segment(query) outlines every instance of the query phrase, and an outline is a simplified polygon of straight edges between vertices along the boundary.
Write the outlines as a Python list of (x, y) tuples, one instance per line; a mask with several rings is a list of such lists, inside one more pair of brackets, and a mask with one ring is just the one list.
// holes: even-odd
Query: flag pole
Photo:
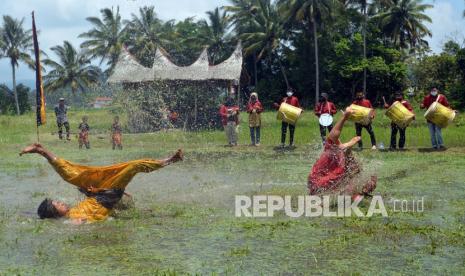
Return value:
[(33, 42), (35, 58), (36, 83), (36, 125), (37, 143), (40, 143), (40, 135), (39, 126), (43, 125), (46, 121), (45, 114), (45, 100), (42, 82), (41, 66), (40, 61), (40, 53), (35, 22), (34, 11), (32, 11), (32, 22)]

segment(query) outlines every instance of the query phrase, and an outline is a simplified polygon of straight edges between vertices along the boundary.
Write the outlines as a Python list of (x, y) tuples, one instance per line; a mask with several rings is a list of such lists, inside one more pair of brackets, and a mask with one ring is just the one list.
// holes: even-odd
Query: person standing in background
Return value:
[[(356, 136), (362, 136), (362, 128), (365, 128), (369, 134), (372, 146), (372, 149), (375, 150), (376, 148), (376, 140), (374, 132), (372, 128), (372, 126), (371, 121), (368, 125), (364, 125), (357, 123), (355, 123), (356, 132)], [(354, 99), (353, 104), (368, 108), (373, 108), (371, 103), (370, 100), (366, 99), (364, 93), (362, 92), (358, 92), (357, 91), (355, 101)], [(358, 143), (358, 147), (361, 151), (363, 148), (363, 144), (361, 138)], [(374, 111), (373, 114), (371, 119), (373, 119), (375, 115)]]
[(67, 116), (67, 111), (69, 107), (65, 105), (65, 99), (60, 97), (58, 105), (56, 105), (54, 109), (56, 117), (58, 129), (59, 139), (63, 139), (63, 132), (62, 127), (64, 126), (66, 130), (66, 138), (69, 142), (70, 140), (70, 127)]
[[(329, 97), (327, 93), (322, 93), (320, 98), (320, 102), (316, 104), (314, 111), (315, 114), (319, 119), (322, 114), (328, 114), (332, 116), (336, 114), (337, 110), (334, 104), (328, 100)], [(333, 127), (332, 122), (329, 126), (324, 126), (320, 124), (319, 123), (320, 129), (320, 133), (323, 143), (324, 144), (325, 144), (326, 138), (326, 130), (327, 128), (330, 133)]]
[(250, 95), (249, 101), (247, 105), (247, 113), (249, 113), (249, 123), (251, 142), (251, 146), (259, 146), (260, 144), (260, 136), (261, 118), (261, 114), (263, 111), (263, 107), (261, 103), (258, 99), (258, 94), (254, 92)]
[(114, 151), (116, 147), (117, 148), (120, 150), (122, 150), (123, 146), (122, 145), (122, 128), (119, 122), (119, 116), (115, 116), (114, 119), (114, 121), (111, 128), (112, 140), (112, 148)]
[[(282, 123), (281, 134), (281, 147), (284, 147), (286, 138), (287, 128), (289, 128), (290, 137), (289, 138), (289, 146), (293, 148), (294, 142), (295, 125), (290, 124), (283, 121)], [(282, 99), (280, 104), (276, 103), (274, 103), (274, 107), (279, 110), (281, 104), (284, 103), (300, 108), (301, 108), (298, 98), (294, 96), (294, 92), (292, 89), (288, 89), (286, 93), (286, 97)]]
[(79, 142), (79, 149), (82, 149), (83, 145), (85, 145), (86, 149), (90, 149), (89, 134), (90, 126), (89, 128), (88, 122), (88, 118), (87, 116), (83, 116), (82, 118), (82, 122), (80, 123), (78, 128), (80, 130), (78, 142)]
[[(419, 106), (423, 109), (427, 109), (435, 102), (439, 103), (446, 107), (450, 107), (446, 97), (442, 94), (440, 94), (437, 88), (433, 87), (431, 90), (429, 95), (425, 96), (421, 105)], [(443, 140), (441, 127), (438, 126), (432, 122), (428, 120), (427, 122), (429, 130), (433, 149), (445, 149)]]
[[(391, 131), (390, 150), (396, 150), (397, 138), (397, 134), (399, 131), (399, 141), (398, 145), (400, 150), (403, 150), (404, 148), (405, 143), (406, 139), (406, 128), (402, 128), (393, 122), (391, 122)], [(408, 101), (403, 99), (403, 96), (402, 92), (396, 92), (394, 98), (394, 102), (398, 101), (411, 112), (413, 113), (413, 108), (409, 102)], [(386, 103), (384, 105), (385, 109), (387, 109), (393, 106)]]
[(235, 103), (233, 97), (228, 97), (223, 105), (221, 105), (219, 112), (228, 142), (228, 146), (237, 146), (237, 140), (238, 132), (237, 128), (239, 124), (239, 107)]

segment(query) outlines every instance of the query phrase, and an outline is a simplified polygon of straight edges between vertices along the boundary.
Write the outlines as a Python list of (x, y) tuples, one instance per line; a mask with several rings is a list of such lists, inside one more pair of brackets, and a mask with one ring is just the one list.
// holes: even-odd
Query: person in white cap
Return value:
[(66, 138), (69, 142), (70, 138), (70, 128), (68, 120), (67, 115), (68, 106), (65, 105), (65, 99), (60, 97), (58, 105), (56, 105), (54, 109), (57, 121), (59, 139), (63, 139), (63, 132), (62, 127), (64, 126), (66, 130)]

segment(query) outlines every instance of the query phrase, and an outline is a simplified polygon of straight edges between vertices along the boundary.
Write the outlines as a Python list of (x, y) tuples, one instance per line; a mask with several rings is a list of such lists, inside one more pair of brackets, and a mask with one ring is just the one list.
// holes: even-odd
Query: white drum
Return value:
[(331, 125), (333, 122), (333, 118), (330, 114), (326, 113), (325, 114), (321, 114), (319, 118), (319, 122), (322, 126), (326, 127)]

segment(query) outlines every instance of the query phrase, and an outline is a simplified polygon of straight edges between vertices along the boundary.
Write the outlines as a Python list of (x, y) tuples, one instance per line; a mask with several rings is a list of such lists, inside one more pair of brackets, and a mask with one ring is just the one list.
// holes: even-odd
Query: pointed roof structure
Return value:
[(111, 83), (126, 82), (144, 82), (153, 80), (153, 75), (151, 69), (143, 66), (137, 62), (137, 61), (129, 52), (124, 46), (119, 57), (116, 65), (111, 75), (107, 81)]
[(207, 48), (204, 49), (199, 57), (195, 62), (188, 66), (178, 66), (169, 59), (165, 50), (159, 48), (156, 52), (152, 68), (148, 68), (141, 65), (133, 58), (125, 48), (123, 50), (114, 69), (112, 74), (108, 80), (109, 83), (133, 83), (160, 80), (176, 80), (195, 81), (218, 80), (239, 80), (241, 75), (243, 58), (242, 55), (242, 47), (240, 42), (231, 56), (223, 62), (217, 65), (209, 65)]

